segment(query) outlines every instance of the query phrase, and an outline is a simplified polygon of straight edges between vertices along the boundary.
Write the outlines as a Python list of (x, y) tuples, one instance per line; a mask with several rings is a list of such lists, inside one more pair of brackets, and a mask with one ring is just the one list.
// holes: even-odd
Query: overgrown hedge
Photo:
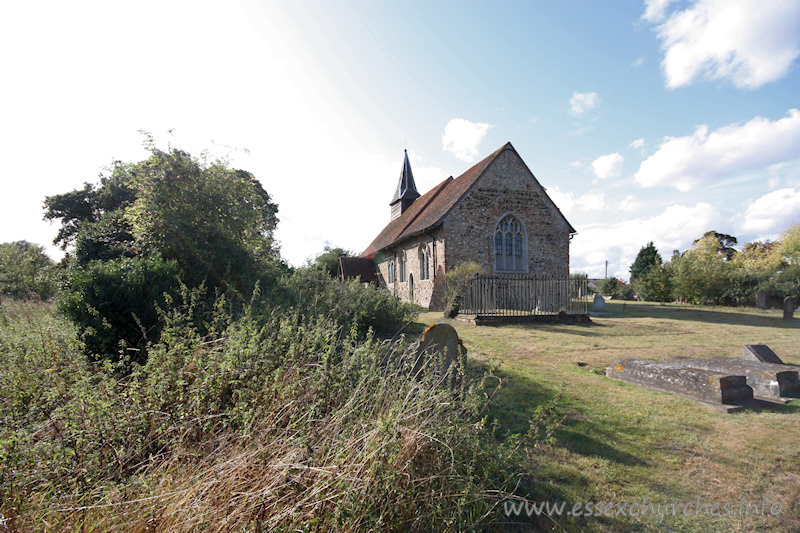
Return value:
[(459, 367), (464, 387), (460, 392), (442, 386), (432, 374), (420, 380), (409, 379), (410, 354), (402, 340), (392, 342), (360, 337), (355, 327), (348, 330), (327, 317), (307, 318), (295, 313), (260, 313), (252, 307), (236, 318), (220, 300), (205, 333), (197, 330), (197, 306), (188, 301), (170, 306), (163, 314), (164, 328), (146, 363), (122, 378), (110, 361), (92, 363), (84, 357), (76, 329), (41, 306), (17, 304), (0, 308), (0, 432), (0, 512), (11, 529), (164, 531), (297, 530), (461, 530), (503, 525), (506, 519), (498, 506), (508, 494), (535, 494), (532, 455), (552, 427), (551, 410), (532, 423), (531, 432), (498, 442), (485, 416), (491, 395), (491, 375), (471, 376)]

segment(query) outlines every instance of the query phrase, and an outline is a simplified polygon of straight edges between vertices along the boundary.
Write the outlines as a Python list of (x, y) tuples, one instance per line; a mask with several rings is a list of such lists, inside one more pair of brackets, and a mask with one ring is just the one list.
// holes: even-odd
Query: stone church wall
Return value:
[(527, 274), (542, 276), (565, 278), (569, 276), (569, 227), (547, 198), (544, 190), (533, 177), (522, 161), (510, 151), (504, 151), (490, 166), (462, 199), (457, 203), (443, 222), (444, 237), (447, 243), (445, 260), (448, 269), (474, 259), (489, 273), (494, 273), (494, 231), (499, 220), (507, 214), (513, 214), (521, 220), (525, 227), (528, 239), (527, 254)]
[[(441, 237), (441, 231), (433, 231), (432, 235), (424, 234), (406, 241), (395, 247), (384, 252), (378, 265), (379, 277), (382, 285), (405, 301), (411, 301), (411, 285), (409, 281), (409, 276), (413, 276), (413, 301), (419, 305), (434, 309), (439, 309), (443, 307), (445, 286), (444, 281), (445, 264), (444, 259), (444, 243)], [(424, 244), (430, 253), (430, 279), (426, 280), (421, 279), (418, 249)], [(406, 260), (406, 278), (403, 282), (399, 280), (399, 256), (404, 253)], [(389, 276), (388, 271), (389, 261), (394, 257), (396, 272), (394, 284), (388, 283)]]

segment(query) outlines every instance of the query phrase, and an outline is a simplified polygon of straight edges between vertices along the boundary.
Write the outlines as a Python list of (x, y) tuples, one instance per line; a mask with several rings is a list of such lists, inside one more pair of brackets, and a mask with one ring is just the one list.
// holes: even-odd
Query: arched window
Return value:
[(418, 248), (419, 272), (419, 280), (430, 280), (430, 254), (427, 245), (423, 245)]
[(527, 239), (523, 225), (514, 215), (505, 215), (497, 224), (494, 235), (495, 261), (495, 271), (502, 272), (524, 272), (528, 270), (527, 259)]
[(387, 262), (387, 284), (394, 284), (395, 282), (396, 271), (395, 270), (395, 259), (393, 258)]
[(401, 283), (406, 281), (406, 265), (404, 255), (402, 252), (398, 257), (399, 282)]

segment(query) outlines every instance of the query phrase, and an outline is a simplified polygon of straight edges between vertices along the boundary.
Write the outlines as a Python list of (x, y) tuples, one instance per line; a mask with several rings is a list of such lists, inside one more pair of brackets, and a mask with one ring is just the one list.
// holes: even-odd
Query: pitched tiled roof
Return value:
[(362, 282), (376, 282), (378, 281), (375, 263), (372, 260), (361, 257), (341, 257), (339, 260), (339, 274), (341, 278), (346, 279), (360, 278)]
[[(443, 218), (472, 186), (498, 156), (507, 149), (515, 150), (509, 141), (499, 149), (472, 167), (456, 179), (448, 178), (420, 197), (397, 218), (390, 222), (373, 241), (361, 255), (361, 257), (373, 258), (379, 252), (392, 245), (440, 224)], [(576, 231), (568, 224), (572, 234)]]

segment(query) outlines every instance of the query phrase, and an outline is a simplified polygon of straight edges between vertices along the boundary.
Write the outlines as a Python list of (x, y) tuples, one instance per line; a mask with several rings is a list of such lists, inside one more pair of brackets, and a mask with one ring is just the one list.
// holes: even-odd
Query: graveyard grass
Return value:
[[(782, 514), (772, 517), (768, 506), (763, 516), (684, 516), (680, 508), (675, 516), (564, 518), (536, 522), (556, 530), (743, 531), (759, 528), (770, 530), (800, 530), (800, 400), (768, 410), (723, 414), (690, 400), (605, 378), (605, 368), (618, 358), (633, 357), (659, 360), (671, 356), (717, 356), (740, 357), (743, 344), (767, 344), (788, 364), (800, 364), (800, 320), (784, 321), (776, 310), (607, 302), (607, 316), (593, 318), (590, 325), (532, 324), (510, 324), (499, 326), (472, 326), (450, 320), (465, 343), (474, 369), (492, 365), (504, 382), (491, 414), (499, 422), (499, 434), (524, 431), (537, 406), (561, 393), (559, 410), (564, 419), (553, 446), (543, 449), (537, 458), (542, 490), (530, 500), (567, 501), (567, 510), (576, 502), (649, 502), (667, 504), (678, 502), (729, 503), (737, 512), (742, 502), (761, 505), (765, 496), (782, 505)], [(419, 323), (442, 321), (440, 313), (422, 313)]]

